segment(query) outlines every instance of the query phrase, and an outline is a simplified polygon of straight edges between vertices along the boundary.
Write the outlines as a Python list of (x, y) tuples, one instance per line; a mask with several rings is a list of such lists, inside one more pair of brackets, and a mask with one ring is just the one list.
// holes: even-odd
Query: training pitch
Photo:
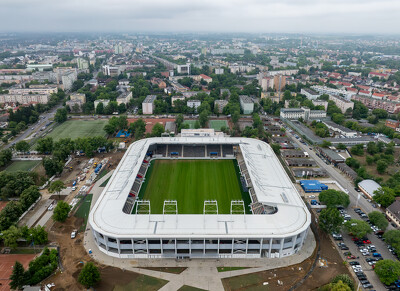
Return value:
[(235, 160), (154, 160), (152, 163), (146, 175), (146, 180), (141, 189), (139, 194), (139, 198), (145, 200), (150, 200), (151, 214), (162, 214), (164, 200), (177, 200), (178, 214), (203, 214), (203, 210), (204, 200), (218, 200), (218, 214), (229, 214), (230, 210), (231, 200), (243, 200), (247, 210), (249, 201), (248, 193), (242, 191), (235, 163)]
[(75, 139), (79, 137), (86, 137), (103, 136), (107, 135), (103, 128), (107, 121), (108, 120), (68, 120), (60, 125), (55, 127), (52, 132), (48, 135), (56, 141), (62, 138), (68, 138)]

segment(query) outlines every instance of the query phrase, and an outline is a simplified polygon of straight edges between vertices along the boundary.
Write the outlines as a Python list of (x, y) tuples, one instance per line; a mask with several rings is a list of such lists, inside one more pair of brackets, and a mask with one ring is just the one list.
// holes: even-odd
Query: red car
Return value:
[(367, 239), (368, 240), (364, 240), (363, 243), (366, 244), (371, 244), (371, 241)]
[(354, 237), (353, 236), (352, 241), (358, 241), (359, 239)]
[(353, 255), (349, 255), (351, 256), (347, 256), (347, 259), (355, 259), (357, 258)]

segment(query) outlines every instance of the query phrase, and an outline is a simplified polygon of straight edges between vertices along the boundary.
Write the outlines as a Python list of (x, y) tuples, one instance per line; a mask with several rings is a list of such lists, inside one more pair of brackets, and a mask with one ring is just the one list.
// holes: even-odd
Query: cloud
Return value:
[(178, 32), (187, 31), (210, 32), (271, 32), (368, 33), (397, 33), (400, 26), (400, 1), (396, 0), (277, 0), (205, 0), (201, 1), (179, 0), (69, 0), (64, 1), (44, 0), (0, 0), (0, 31), (114, 31), (126, 32), (133, 31), (140, 32), (155, 31)]

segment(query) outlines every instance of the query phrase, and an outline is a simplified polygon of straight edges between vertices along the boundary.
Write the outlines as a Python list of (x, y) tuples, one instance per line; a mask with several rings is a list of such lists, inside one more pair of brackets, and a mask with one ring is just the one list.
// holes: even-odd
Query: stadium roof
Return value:
[[(90, 213), (89, 220), (93, 229), (111, 237), (125, 238), (134, 236), (138, 238), (165, 237), (219, 237), (236, 238), (242, 236), (258, 238), (265, 237), (285, 237), (303, 232), (309, 227), (311, 220), (310, 214), (295, 187), (269, 145), (259, 140), (244, 138), (217, 137), (175, 137), (153, 138), (140, 140), (132, 144), (128, 149)], [(277, 207), (278, 211), (273, 214), (257, 214), (239, 215), (221, 214), (217, 215), (211, 214), (159, 215), (155, 214), (147, 215), (125, 214), (122, 210), (149, 146), (156, 143), (161, 144), (231, 144), (240, 146), (258, 201), (264, 204)]]

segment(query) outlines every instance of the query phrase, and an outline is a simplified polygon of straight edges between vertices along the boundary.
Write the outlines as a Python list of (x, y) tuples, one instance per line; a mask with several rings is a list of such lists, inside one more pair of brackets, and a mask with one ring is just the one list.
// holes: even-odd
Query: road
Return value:
[[(299, 147), (303, 151), (308, 153), (311, 158), (315, 160), (320, 167), (326, 170), (329, 175), (338, 182), (341, 186), (349, 191), (350, 204), (347, 210), (352, 219), (362, 219), (352, 210), (357, 207), (361, 208), (366, 213), (374, 211), (380, 211), (379, 209), (373, 208), (371, 204), (354, 189), (353, 182), (345, 176), (336, 168), (332, 165), (328, 165), (320, 158), (316, 154), (313, 150), (310, 150), (309, 146), (303, 144), (290, 133), (287, 131), (287, 136), (291, 138)], [(342, 232), (345, 244), (349, 247), (351, 254), (361, 257), (356, 260), (361, 263), (363, 270), (371, 284), (378, 290), (384, 288), (382, 284), (371, 267), (364, 259), (372, 256), (363, 257), (357, 247), (346, 232)], [(369, 234), (368, 237), (372, 244), (376, 246), (377, 252), (381, 253), (382, 257), (385, 259), (398, 260), (395, 256), (391, 254), (387, 247), (386, 243), (373, 234)], [(389, 229), (392, 228), (389, 224)]]
[(16, 143), (25, 139), (33, 133), (36, 132), (40, 132), (40, 128), (47, 124), (51, 118), (53, 118), (56, 112), (56, 110), (63, 107), (62, 105), (58, 105), (48, 112), (43, 113), (40, 117), (37, 123), (33, 124), (34, 125), (29, 125), (28, 129), (26, 130), (21, 134), (17, 136), (9, 143), (3, 146), (3, 150), (9, 148), (15, 144)]

